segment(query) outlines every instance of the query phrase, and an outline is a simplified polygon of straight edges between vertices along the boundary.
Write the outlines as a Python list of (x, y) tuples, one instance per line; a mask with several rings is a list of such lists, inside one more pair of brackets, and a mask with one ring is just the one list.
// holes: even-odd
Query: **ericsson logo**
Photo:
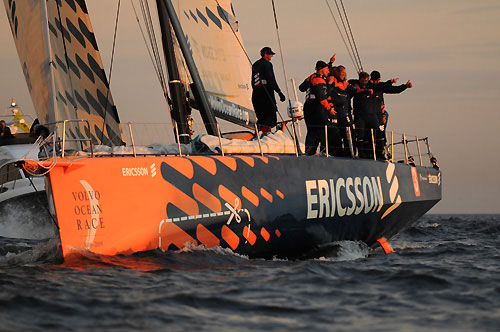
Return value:
[(148, 177), (151, 175), (152, 179), (153, 178), (157, 175), (156, 164), (154, 163), (147, 167), (141, 167), (123, 168), (121, 169), (123, 178), (124, 177)]
[(156, 172), (156, 167), (155, 163), (154, 163), (150, 165), (151, 177), (153, 178), (155, 177), (157, 173)]
[(401, 204), (402, 200), (400, 194), (398, 193), (399, 189), (399, 182), (397, 177), (395, 174), (395, 164), (389, 162), (386, 172), (386, 177), (390, 187), (389, 195), (390, 197), (390, 202), (394, 205), (392, 205), (386, 210), (382, 216), (381, 220), (382, 220), (393, 211)]

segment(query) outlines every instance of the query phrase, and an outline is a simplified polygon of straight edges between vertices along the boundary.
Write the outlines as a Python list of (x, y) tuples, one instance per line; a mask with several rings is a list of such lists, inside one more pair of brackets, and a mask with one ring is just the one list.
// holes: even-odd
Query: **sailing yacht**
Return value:
[[(410, 161), (408, 139), (404, 137), (398, 146), (404, 150), (404, 159), (383, 161), (323, 155), (305, 156), (295, 133), (296, 122), (292, 119), (284, 124), (284, 130), (261, 140), (257, 131), (248, 141), (242, 133), (227, 135), (222, 133), (217, 119), (223, 119), (243, 127), (247, 133), (255, 128), (256, 116), (252, 109), (250, 85), (251, 72), (230, 0), (198, 0), (184, 1), (156, 0), (156, 6), (168, 79), (162, 73), (158, 49), (153, 51), (158, 75), (168, 102), (175, 136), (174, 153), (138, 149), (132, 141), (127, 144), (102, 63), (85, 2), (81, 0), (23, 2), (4, 0), (17, 49), (38, 116), (54, 136), (46, 142), (46, 155), (33, 159), (25, 159), (17, 163), (27, 172), (45, 177), (47, 194), (58, 226), (64, 256), (77, 248), (105, 255), (126, 254), (148, 250), (176, 250), (188, 245), (221, 246), (252, 257), (301, 257), (333, 242), (343, 240), (363, 241), (370, 246), (376, 246), (411, 225), (441, 199), (441, 172), (435, 164), (424, 165), (418, 138), (412, 141), (418, 150), (419, 164)], [(193, 138), (190, 113), (193, 108), (200, 111), (206, 131)], [(141, 0), (143, 12), (149, 15), (149, 2)], [(426, 140), (427, 156), (433, 158)], [(108, 145), (107, 153), (96, 153)]]

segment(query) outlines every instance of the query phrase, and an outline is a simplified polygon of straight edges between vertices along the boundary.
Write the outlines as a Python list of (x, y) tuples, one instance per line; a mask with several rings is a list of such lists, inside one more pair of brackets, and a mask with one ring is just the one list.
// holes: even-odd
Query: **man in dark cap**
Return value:
[(252, 86), (253, 90), (252, 95), (252, 103), (257, 116), (257, 123), (260, 129), (264, 134), (270, 131), (277, 123), (277, 117), (276, 113), (278, 110), (275, 97), (274, 92), (278, 93), (281, 102), (285, 101), (285, 96), (281, 91), (276, 81), (272, 64), (270, 61), (275, 54), (270, 47), (263, 47), (260, 53), (262, 57), (252, 65)]

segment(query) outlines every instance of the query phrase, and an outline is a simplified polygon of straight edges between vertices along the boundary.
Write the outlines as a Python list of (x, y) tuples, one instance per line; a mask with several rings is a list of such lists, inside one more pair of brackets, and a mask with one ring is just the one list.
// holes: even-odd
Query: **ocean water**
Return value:
[(358, 242), (341, 242), (332, 244), (332, 251), (325, 257), (299, 261), (250, 259), (220, 248), (208, 249), (193, 247), (176, 252), (151, 251), (128, 256), (99, 256), (86, 252), (76, 253), (62, 263), (58, 240), (23, 240), (0, 237), (0, 330), (42, 331), (186, 331), (191, 330), (214, 331), (441, 331), (500, 331), (500, 215), (425, 215), (416, 225), (390, 241), (396, 252), (387, 256), (380, 248), (372, 250)]

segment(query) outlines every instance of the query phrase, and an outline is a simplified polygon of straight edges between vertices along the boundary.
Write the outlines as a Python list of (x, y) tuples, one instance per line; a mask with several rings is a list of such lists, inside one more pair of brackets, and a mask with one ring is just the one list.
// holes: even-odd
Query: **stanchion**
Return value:
[(394, 133), (395, 132), (391, 131), (391, 162), (394, 163)]
[(404, 148), (405, 158), (405, 164), (408, 164), (408, 153), (407, 146), (406, 135), (403, 133), (402, 135)]
[(261, 142), (257, 126), (257, 124), (253, 125), (255, 126), (256, 135), (258, 140), (259, 148), (261, 156), (263, 156), (262, 145), (261, 147)]
[(182, 153), (181, 148), (179, 135), (178, 130), (178, 126), (176, 121), (175, 123), (175, 131), (178, 147), (179, 152), (179, 156), (182, 157)]
[(351, 127), (346, 127), (347, 134), (349, 145), (351, 156), (353, 158), (355, 157), (353, 144), (352, 140)]
[(423, 166), (422, 156), (421, 155), (421, 151), (420, 149), (418, 136), (416, 136), (417, 149), (419, 157), (419, 160), (420, 166)]
[(373, 152), (373, 156), (374, 160), (377, 160), (376, 155), (375, 143), (374, 136), (374, 131), (372, 127), (371, 132), (372, 144)]
[(136, 153), (135, 144), (132, 131), (131, 124), (129, 121), (128, 124), (129, 132), (132, 144), (133, 152), (134, 157), (136, 157)]
[(326, 156), (328, 159), (329, 155), (329, 150), (328, 137), (328, 133), (327, 126), (326, 124), (324, 128), (325, 132), (325, 138), (326, 152)]
[(224, 156), (224, 152), (223, 150), (221, 138), (220, 127), (218, 123), (217, 124), (217, 128), (218, 138), (219, 144), (221, 151), (221, 155)]

